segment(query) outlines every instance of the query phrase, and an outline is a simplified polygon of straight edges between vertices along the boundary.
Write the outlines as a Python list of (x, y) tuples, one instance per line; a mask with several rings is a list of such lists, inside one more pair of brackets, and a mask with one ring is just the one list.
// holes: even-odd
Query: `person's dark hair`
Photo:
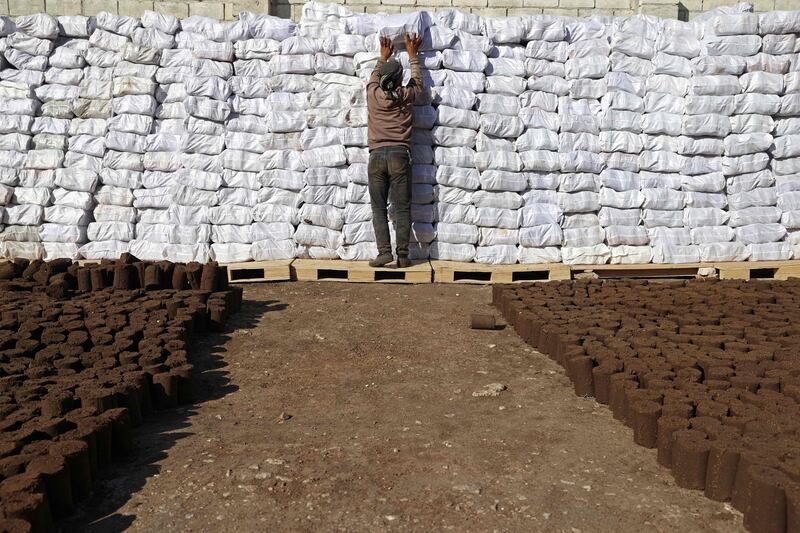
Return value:
[(398, 101), (399, 97), (397, 90), (402, 84), (403, 66), (395, 59), (391, 59), (382, 65), (379, 71), (379, 85), (389, 99)]

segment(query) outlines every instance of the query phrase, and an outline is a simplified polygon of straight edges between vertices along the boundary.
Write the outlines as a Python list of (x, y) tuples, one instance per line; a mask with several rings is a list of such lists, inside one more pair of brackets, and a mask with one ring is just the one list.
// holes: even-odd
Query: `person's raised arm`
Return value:
[(369, 80), (368, 85), (373, 83), (378, 84), (379, 82), (379, 71), (382, 66), (391, 56), (393, 52), (393, 46), (391, 40), (387, 37), (380, 37), (380, 57), (378, 60)]
[(413, 83), (410, 86), (413, 92), (415, 98), (423, 91), (423, 81), (418, 56), (419, 48), (422, 43), (422, 37), (416, 34), (405, 34), (405, 43), (411, 69), (411, 79)]

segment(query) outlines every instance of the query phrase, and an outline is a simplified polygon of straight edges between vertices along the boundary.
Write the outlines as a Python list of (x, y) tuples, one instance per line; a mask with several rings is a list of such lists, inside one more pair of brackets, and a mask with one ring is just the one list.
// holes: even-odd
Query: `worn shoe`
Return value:
[(381, 267), (385, 266), (393, 260), (393, 257), (391, 253), (383, 253), (385, 254), (380, 254), (374, 259), (369, 262), (369, 266), (374, 268)]
[(411, 266), (412, 264), (411, 260), (406, 256), (399, 256), (397, 260), (397, 267), (400, 268), (407, 268)]

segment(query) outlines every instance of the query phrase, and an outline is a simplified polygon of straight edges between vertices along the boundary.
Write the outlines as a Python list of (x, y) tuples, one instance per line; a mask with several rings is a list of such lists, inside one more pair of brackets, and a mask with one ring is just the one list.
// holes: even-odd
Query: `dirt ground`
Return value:
[[(129, 462), (115, 466), (97, 486), (95, 496), (63, 526), (65, 530), (98, 531), (458, 531), (626, 532), (635, 530), (741, 532), (741, 515), (728, 506), (705, 499), (701, 493), (677, 488), (667, 470), (658, 466), (654, 451), (635, 446), (629, 429), (613, 419), (608, 408), (576, 395), (560, 367), (522, 342), (511, 329), (478, 332), (467, 327), (472, 312), (491, 312), (491, 288), (478, 286), (323, 283), (284, 283), (246, 286), (244, 310), (232, 319), (229, 333), (209, 336), (197, 349), (201, 376), (199, 404), (158, 414), (137, 430), (137, 451)], [(507, 386), (497, 397), (472, 395), (493, 382)]]

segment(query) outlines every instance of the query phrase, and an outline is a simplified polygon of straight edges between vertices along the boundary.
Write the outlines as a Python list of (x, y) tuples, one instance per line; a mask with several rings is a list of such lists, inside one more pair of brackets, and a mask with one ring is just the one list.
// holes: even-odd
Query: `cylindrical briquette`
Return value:
[(786, 531), (786, 500), (784, 488), (788, 481), (785, 475), (776, 469), (757, 465), (750, 467), (750, 501), (744, 514), (744, 525), (751, 533), (769, 533)]
[(631, 423), (634, 433), (634, 441), (641, 446), (649, 448), (657, 448), (658, 422), (661, 411), (661, 406), (657, 403), (653, 401), (637, 401), (630, 406), (632, 417)]
[(482, 314), (472, 314), (470, 318), (470, 324), (471, 329), (481, 329), (492, 330), (496, 328), (496, 321), (494, 315)]

